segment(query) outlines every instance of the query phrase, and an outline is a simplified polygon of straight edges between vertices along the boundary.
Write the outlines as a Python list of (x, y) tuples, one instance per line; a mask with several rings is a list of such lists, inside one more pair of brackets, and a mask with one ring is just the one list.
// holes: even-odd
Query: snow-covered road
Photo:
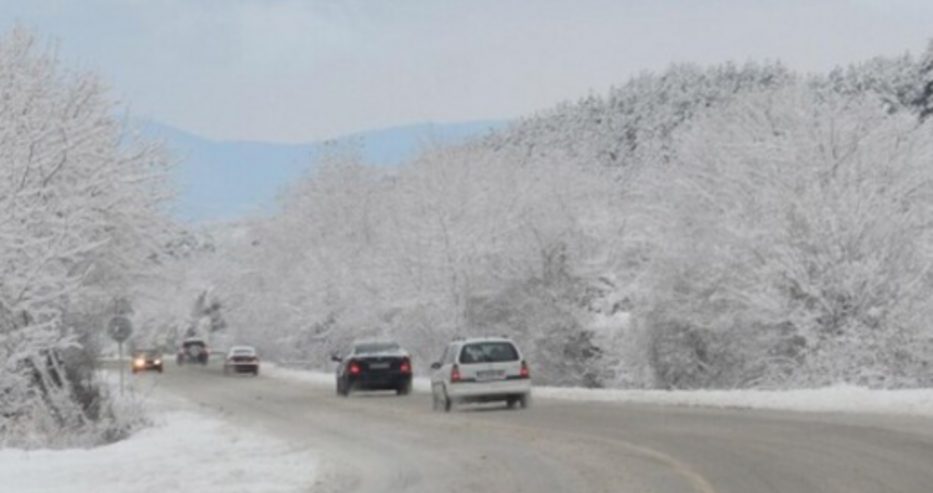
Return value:
[(930, 492), (933, 476), (933, 421), (926, 417), (738, 410), (592, 402), (537, 398), (531, 410), (509, 411), (494, 407), (464, 408), (449, 414), (432, 413), (429, 396), (419, 392), (404, 398), (388, 394), (354, 395), (347, 399), (335, 396), (332, 384), (320, 376), (301, 380), (279, 374), (225, 379), (218, 368), (171, 368), (163, 375), (148, 375), (142, 378), (159, 380), (161, 388), (221, 414), (230, 422), (286, 440), (297, 448), (314, 448), (322, 458), (315, 491), (363, 492), (514, 491), (555, 492), (691, 492), (746, 493), (769, 492), (808, 493)]
[[(535, 396), (548, 399), (625, 404), (642, 404), (686, 407), (827, 413), (895, 415), (913, 416), (933, 418), (933, 389), (896, 389), (892, 390), (872, 389), (847, 385), (810, 389), (778, 390), (678, 390), (594, 389), (574, 387), (535, 387)], [(333, 384), (334, 373), (287, 368), (267, 364), (265, 374), (312, 384), (328, 386)], [(427, 393), (431, 387), (427, 377), (415, 377), (413, 388)]]
[(0, 449), (0, 493), (161, 493), (173, 491), (195, 491), (199, 493), (290, 493), (309, 490), (315, 481), (317, 457), (308, 446), (296, 446), (292, 441), (273, 438), (255, 430), (234, 425), (210, 410), (200, 409), (167, 393), (158, 376), (154, 374), (131, 378), (131, 391), (146, 402), (147, 414), (154, 423), (125, 440), (105, 446), (87, 449), (49, 450), (32, 450)]

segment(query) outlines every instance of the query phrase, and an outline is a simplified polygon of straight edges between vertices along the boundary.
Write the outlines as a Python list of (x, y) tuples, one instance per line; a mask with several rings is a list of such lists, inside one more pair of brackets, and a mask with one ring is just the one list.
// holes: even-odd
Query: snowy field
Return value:
[(220, 419), (184, 408), (182, 402), (150, 401), (154, 408), (150, 414), (155, 426), (143, 429), (126, 440), (93, 449), (35, 450), (0, 449), (0, 491), (21, 493), (108, 493), (186, 491), (202, 493), (279, 493), (307, 491), (315, 480), (316, 458), (309, 450), (296, 449), (281, 441), (228, 424)]
[[(815, 389), (787, 390), (709, 390), (687, 391), (602, 389), (551, 387), (536, 386), (533, 391), (534, 397), (589, 402), (607, 402), (668, 405), (676, 406), (771, 410), (806, 412), (855, 413), (927, 416), (933, 416), (933, 389), (876, 390), (852, 386), (838, 386)], [(330, 373), (284, 368), (266, 363), (264, 370), (266, 375), (303, 381), (321, 385), (334, 386), (334, 375)], [(416, 377), (412, 385), (417, 391), (428, 392), (430, 388), (429, 380), (424, 377)]]

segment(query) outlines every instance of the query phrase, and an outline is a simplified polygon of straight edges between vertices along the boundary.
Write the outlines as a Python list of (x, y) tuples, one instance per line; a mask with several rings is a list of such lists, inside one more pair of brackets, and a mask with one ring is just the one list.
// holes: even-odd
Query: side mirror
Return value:
[(342, 359), (338, 354), (334, 353), (331, 356), (331, 360), (335, 362), (342, 362)]
[(439, 370), (442, 366), (443, 365), (439, 362), (435, 362), (431, 364), (430, 368), (433, 370)]

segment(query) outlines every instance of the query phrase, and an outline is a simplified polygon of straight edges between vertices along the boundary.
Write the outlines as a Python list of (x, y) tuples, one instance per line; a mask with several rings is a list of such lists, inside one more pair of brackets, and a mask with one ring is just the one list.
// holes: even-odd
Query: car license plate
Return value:
[(369, 364), (369, 368), (373, 370), (383, 370), (388, 369), (390, 365), (387, 361), (383, 363), (371, 363)]
[(500, 370), (485, 370), (477, 372), (477, 380), (482, 381), (486, 381), (502, 379), (504, 375), (504, 371)]

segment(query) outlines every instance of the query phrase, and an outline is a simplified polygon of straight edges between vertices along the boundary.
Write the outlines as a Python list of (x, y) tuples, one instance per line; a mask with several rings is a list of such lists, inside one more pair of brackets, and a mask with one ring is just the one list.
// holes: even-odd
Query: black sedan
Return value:
[(412, 381), (412, 368), (410, 354), (394, 342), (358, 342), (353, 344), (352, 348), (346, 356), (333, 355), (332, 359), (339, 363), (336, 372), (336, 390), (338, 395), (347, 396), (354, 391), (377, 390), (393, 390), (399, 395), (406, 395), (410, 393)]

